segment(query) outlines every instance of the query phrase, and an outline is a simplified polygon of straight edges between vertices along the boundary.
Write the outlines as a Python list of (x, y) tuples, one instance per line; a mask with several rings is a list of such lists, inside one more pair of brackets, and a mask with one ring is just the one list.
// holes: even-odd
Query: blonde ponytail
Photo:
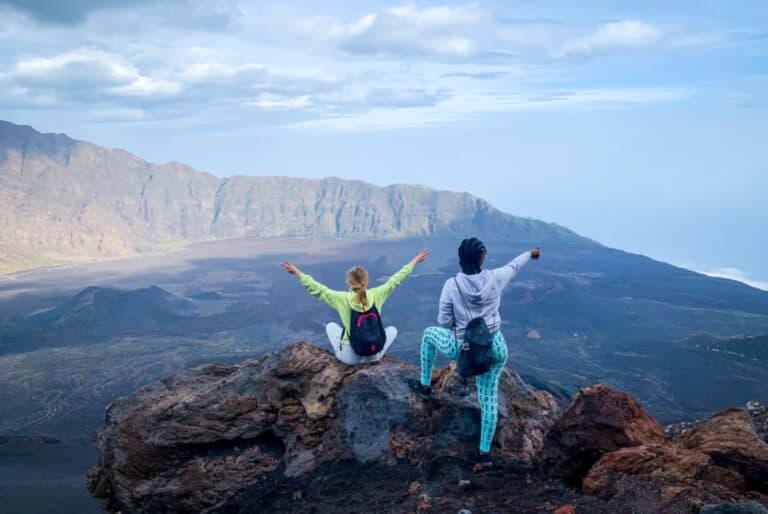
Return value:
[(354, 267), (347, 272), (347, 282), (350, 288), (355, 294), (355, 300), (363, 306), (366, 311), (369, 307), (367, 296), (368, 275), (365, 269), (361, 267)]

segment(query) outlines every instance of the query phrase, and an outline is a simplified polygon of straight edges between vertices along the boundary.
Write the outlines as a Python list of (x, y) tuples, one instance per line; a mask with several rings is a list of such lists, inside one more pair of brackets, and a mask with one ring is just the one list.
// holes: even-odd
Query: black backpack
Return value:
[(380, 352), (383, 348), (386, 341), (386, 336), (383, 324), (378, 311), (374, 304), (366, 312), (358, 312), (351, 309), (351, 318), (349, 338), (353, 350), (357, 355), (364, 356), (369, 356)]
[(454, 278), (456, 286), (465, 308), (472, 318), (466, 326), (464, 337), (459, 353), (457, 361), (459, 374), (465, 378), (483, 374), (489, 371), (493, 363), (492, 350), (492, 340), (493, 338), (483, 317), (474, 317), (468, 306), (457, 280)]

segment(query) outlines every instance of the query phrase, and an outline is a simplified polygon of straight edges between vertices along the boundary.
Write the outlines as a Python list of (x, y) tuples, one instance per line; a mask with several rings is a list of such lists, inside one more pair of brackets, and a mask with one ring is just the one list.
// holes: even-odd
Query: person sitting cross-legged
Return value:
[(335, 356), (347, 365), (356, 365), (378, 361), (385, 355), (397, 336), (397, 329), (393, 326), (384, 327), (381, 318), (382, 307), (392, 293), (413, 271), (415, 266), (425, 261), (430, 253), (425, 249), (420, 252), (407, 264), (380, 286), (368, 288), (369, 277), (367, 271), (359, 266), (351, 268), (347, 273), (348, 291), (333, 290), (317, 281), (307, 274), (302, 272), (294, 265), (287, 261), (282, 262), (283, 268), (289, 273), (297, 277), (308, 292), (337, 311), (342, 324), (331, 322), (326, 325), (326, 332)]

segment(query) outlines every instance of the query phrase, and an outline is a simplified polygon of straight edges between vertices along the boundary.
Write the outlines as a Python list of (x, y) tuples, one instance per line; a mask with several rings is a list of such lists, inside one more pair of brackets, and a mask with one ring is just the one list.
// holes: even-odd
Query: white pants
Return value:
[(384, 347), (378, 353), (368, 356), (360, 356), (356, 354), (348, 342), (342, 343), (341, 339), (344, 329), (337, 323), (331, 322), (326, 325), (326, 332), (334, 353), (338, 360), (346, 364), (351, 366), (379, 361), (386, 353), (397, 336), (397, 329), (393, 326), (385, 327), (386, 341)]

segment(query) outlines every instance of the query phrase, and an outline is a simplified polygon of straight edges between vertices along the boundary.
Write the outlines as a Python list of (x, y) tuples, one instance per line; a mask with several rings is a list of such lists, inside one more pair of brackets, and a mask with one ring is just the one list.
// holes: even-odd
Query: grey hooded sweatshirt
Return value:
[[(438, 316), (438, 323), (443, 327), (451, 329), (458, 341), (463, 340), (465, 328), (471, 319), (482, 316), (485, 320), (492, 334), (499, 330), (501, 322), (499, 311), (501, 295), (503, 290), (522, 267), (530, 260), (530, 252), (526, 251), (515, 258), (506, 265), (492, 270), (484, 269), (478, 274), (468, 275), (460, 272), (453, 278), (448, 279), (445, 283), (441, 293)], [(465, 301), (471, 312), (467, 311), (458, 290), (456, 280), (459, 285)]]

